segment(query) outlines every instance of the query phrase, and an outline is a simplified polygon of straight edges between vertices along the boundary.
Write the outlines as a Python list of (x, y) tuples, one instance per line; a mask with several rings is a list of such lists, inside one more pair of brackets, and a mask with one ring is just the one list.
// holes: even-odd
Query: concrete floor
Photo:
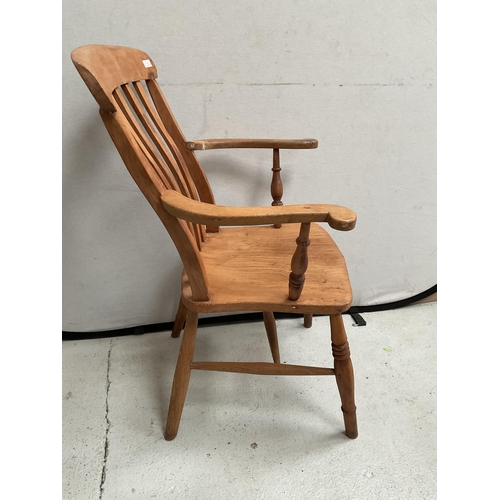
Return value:
[[(170, 332), (92, 340), (66, 341), (63, 346), (63, 498), (92, 500), (159, 499), (333, 499), (337, 500), (402, 499), (436, 499), (436, 303), (425, 303), (391, 311), (362, 314), (368, 325), (354, 328), (350, 316), (344, 316), (355, 371), (359, 437), (352, 441), (344, 435), (338, 394), (334, 377), (279, 377), (193, 371), (178, 436), (168, 443), (162, 437), (180, 339), (171, 339)], [(199, 360), (272, 361), (263, 324), (257, 323), (199, 327), (195, 358)], [(300, 319), (278, 320), (282, 362), (320, 366), (332, 366), (328, 317), (315, 317), (312, 329), (304, 329)]]

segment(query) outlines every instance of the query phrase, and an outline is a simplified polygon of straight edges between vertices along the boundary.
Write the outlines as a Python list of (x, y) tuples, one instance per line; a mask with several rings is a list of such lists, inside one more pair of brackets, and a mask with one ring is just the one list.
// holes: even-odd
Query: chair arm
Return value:
[(175, 191), (167, 190), (161, 196), (161, 200), (164, 207), (170, 214), (187, 221), (195, 223), (214, 226), (236, 226), (293, 223), (316, 222), (327, 222), (330, 227), (342, 231), (348, 231), (354, 228), (356, 223), (356, 214), (348, 208), (335, 205), (295, 205), (260, 207), (232, 207), (209, 204), (190, 199)]
[(184, 143), (188, 151), (201, 150), (237, 148), (258, 148), (281, 149), (314, 149), (318, 147), (318, 141), (314, 139), (231, 139), (209, 139), (205, 140), (188, 141)]

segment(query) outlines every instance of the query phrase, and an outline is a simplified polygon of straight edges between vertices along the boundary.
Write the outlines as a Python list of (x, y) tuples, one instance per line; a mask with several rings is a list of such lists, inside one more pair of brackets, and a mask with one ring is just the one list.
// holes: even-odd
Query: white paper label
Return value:
[(152, 67), (152, 64), (150, 60), (148, 59), (142, 61), (146, 69), (147, 68)]

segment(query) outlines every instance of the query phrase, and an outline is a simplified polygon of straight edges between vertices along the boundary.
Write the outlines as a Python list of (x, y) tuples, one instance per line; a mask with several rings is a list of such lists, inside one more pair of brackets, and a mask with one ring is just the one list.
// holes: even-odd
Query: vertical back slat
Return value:
[[(166, 188), (175, 190), (189, 197), (186, 185), (179, 186), (179, 182), (183, 178), (178, 175), (174, 177), (169, 169), (152, 145), (150, 140), (151, 136), (148, 131), (150, 138), (146, 137), (145, 133), (141, 128), (128, 104), (134, 108), (131, 102), (127, 102), (120, 92), (117, 90), (112, 94), (128, 122), (131, 126), (137, 138), (138, 142), (142, 147), (146, 156), (149, 159)], [(198, 248), (201, 249), (202, 241), (201, 232), (199, 226), (189, 222), (188, 226), (193, 236), (195, 236)], [(141, 109), (135, 110), (137, 115), (140, 116)], [(130, 97), (124, 92), (127, 98)]]
[[(187, 190), (181, 194), (195, 200), (199, 200), (195, 185), (183, 158), (176, 144), (165, 127), (152, 102), (141, 83), (142, 82), (133, 82), (133, 86), (146, 112), (163, 140), (154, 132), (143, 110), (129, 86), (123, 86), (127, 96), (130, 95), (131, 105), (136, 109), (136, 113), (141, 112), (140, 118), (144, 120), (143, 126), (148, 127), (148, 131), (156, 146), (172, 170), (178, 181)], [(205, 241), (206, 235), (203, 226), (197, 225), (202, 241)]]
[(164, 146), (148, 117), (144, 109), (140, 104), (133, 92), (131, 84), (126, 84), (121, 87), (133, 110), (143, 126), (145, 131), (153, 143), (174, 176), (179, 187), (179, 192), (185, 196), (192, 197), (187, 184), (183, 175), (171, 154)]
[(144, 89), (144, 87), (138, 82), (134, 82), (133, 85), (141, 101), (148, 112), (152, 120), (169, 148), (183, 175), (190, 192), (191, 198), (197, 200), (199, 199), (194, 183), (184, 160), (179, 150), (177, 145), (171, 136), (170, 132), (166, 129), (153, 103)]
[(158, 175), (166, 187), (178, 191), (180, 191), (176, 181), (162, 163), (162, 161), (156, 151), (152, 148), (149, 140), (145, 136), (122, 95), (118, 90), (113, 93), (113, 96), (122, 112), (132, 128), (139, 142), (145, 150), (145, 153)]
[[(146, 84), (154, 104), (162, 122), (165, 126), (175, 143), (179, 145), (180, 153), (184, 159), (185, 163), (194, 182), (199, 195), (199, 199), (206, 203), (215, 204), (215, 200), (209, 182), (196, 157), (191, 151), (187, 151), (184, 145), (186, 140), (162, 92), (159, 83), (154, 79), (147, 79)], [(218, 232), (219, 228), (216, 226), (207, 226), (207, 230), (211, 232)]]

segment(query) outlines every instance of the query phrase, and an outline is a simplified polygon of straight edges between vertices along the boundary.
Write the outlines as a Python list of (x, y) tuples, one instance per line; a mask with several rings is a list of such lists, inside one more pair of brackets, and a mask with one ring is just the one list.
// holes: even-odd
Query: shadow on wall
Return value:
[[(105, 322), (108, 329), (120, 327), (124, 324), (141, 325), (167, 321), (177, 310), (182, 263), (165, 229), (127, 171), (104, 127), (96, 108), (78, 117), (78, 134), (72, 134), (64, 144), (65, 148), (63, 184), (63, 293), (64, 331), (100, 331)], [(171, 298), (172, 283), (178, 286), (177, 297)]]

